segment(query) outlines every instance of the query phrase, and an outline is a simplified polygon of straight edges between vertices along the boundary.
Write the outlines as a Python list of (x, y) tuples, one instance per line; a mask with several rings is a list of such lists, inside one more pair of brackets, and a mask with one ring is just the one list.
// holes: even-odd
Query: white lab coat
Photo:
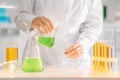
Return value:
[[(58, 30), (55, 34), (55, 44), (53, 48), (49, 48), (51, 49), (42, 46), (40, 47), (41, 55), (42, 58), (44, 63), (49, 64), (53, 64), (51, 65), (58, 64), (63, 64), (61, 63), (65, 60), (64, 59), (62, 56), (64, 55), (65, 48), (70, 46), (76, 43), (76, 42), (80, 42), (83, 46), (84, 50), (84, 55), (70, 62), (67, 63), (71, 64), (80, 65), (89, 64), (90, 60), (89, 53), (88, 54), (89, 49), (97, 39), (100, 34), (102, 31), (102, 6), (101, 1), (103, 0), (20, 0), (21, 2), (20, 7), (16, 16), (15, 20), (18, 28), (26, 32), (28, 31), (31, 25), (31, 21), (37, 16), (44, 16), (50, 19), (53, 23), (58, 29)], [(24, 23), (25, 23), (30, 26), (25, 26)], [(65, 45), (64, 43), (65, 41)]]

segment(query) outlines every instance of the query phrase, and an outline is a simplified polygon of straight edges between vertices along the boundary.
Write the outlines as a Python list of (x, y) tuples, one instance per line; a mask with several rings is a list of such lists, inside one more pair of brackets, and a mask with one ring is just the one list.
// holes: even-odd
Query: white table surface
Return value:
[(47, 66), (43, 72), (28, 73), (20, 71), (14, 72), (16, 73), (11, 73), (7, 71), (0, 70), (0, 78), (120, 78), (120, 73), (116, 74), (108, 74), (96, 73), (91, 71), (87, 71), (83, 69), (81, 70), (78, 68), (70, 68), (66, 67), (54, 66)]

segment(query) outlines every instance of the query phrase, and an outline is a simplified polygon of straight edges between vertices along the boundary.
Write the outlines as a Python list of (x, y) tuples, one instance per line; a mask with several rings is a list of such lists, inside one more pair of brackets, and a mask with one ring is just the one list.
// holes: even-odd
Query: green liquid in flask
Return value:
[(40, 72), (44, 70), (41, 60), (39, 58), (29, 57), (31, 58), (28, 57), (26, 58), (25, 58), (23, 63), (22, 70), (25, 72)]
[(54, 37), (38, 37), (38, 43), (48, 47), (52, 47), (54, 44)]

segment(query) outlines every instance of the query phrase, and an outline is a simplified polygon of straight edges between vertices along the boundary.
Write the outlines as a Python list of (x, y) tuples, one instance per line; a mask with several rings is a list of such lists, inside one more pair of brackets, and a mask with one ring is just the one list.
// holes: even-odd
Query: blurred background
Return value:
[[(14, 21), (15, 12), (16, 10), (19, 6), (18, 7), (19, 1), (20, 0), (0, 0), (0, 62), (4, 61), (5, 60), (5, 56), (6, 50), (5, 52), (6, 44), (9, 43), (18, 43), (19, 47), (18, 45), (19, 51), (19, 61), (21, 61), (22, 56), (22, 52), (26, 41), (26, 37), (27, 35), (21, 31), (17, 29)], [(115, 52), (117, 56), (119, 59), (118, 65), (119, 64), (120, 66), (120, 46), (119, 44), (120, 38), (119, 34), (120, 36), (120, 0), (103, 0), (103, 15), (104, 21), (103, 28), (103, 32), (99, 39), (102, 40), (112, 40), (114, 44), (115, 50)], [(91, 53), (92, 55), (92, 52)]]

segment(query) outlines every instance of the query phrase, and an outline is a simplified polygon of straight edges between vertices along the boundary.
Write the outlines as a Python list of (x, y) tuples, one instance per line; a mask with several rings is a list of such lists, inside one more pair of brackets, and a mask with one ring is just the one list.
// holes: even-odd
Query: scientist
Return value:
[[(56, 26), (57, 27), (57, 31), (55, 31), (55, 36), (54, 34), (55, 39), (55, 43), (54, 47), (50, 48), (51, 49), (44, 47), (40, 47), (41, 53), (42, 58), (44, 63), (50, 65), (65, 64), (76, 65), (88, 65), (90, 64), (90, 60), (89, 53), (88, 54), (89, 49), (94, 43), (95, 42), (102, 31), (102, 0), (20, 0), (20, 6), (18, 10), (18, 14), (16, 16), (15, 20), (18, 28), (25, 32), (27, 32), (36, 29), (41, 34), (46, 34), (51, 32), (55, 30)], [(69, 60), (65, 63), (63, 62), (67, 59), (63, 58), (63, 55), (66, 55), (70, 60), (69, 62)], [(27, 24), (28, 26), (25, 25)]]

